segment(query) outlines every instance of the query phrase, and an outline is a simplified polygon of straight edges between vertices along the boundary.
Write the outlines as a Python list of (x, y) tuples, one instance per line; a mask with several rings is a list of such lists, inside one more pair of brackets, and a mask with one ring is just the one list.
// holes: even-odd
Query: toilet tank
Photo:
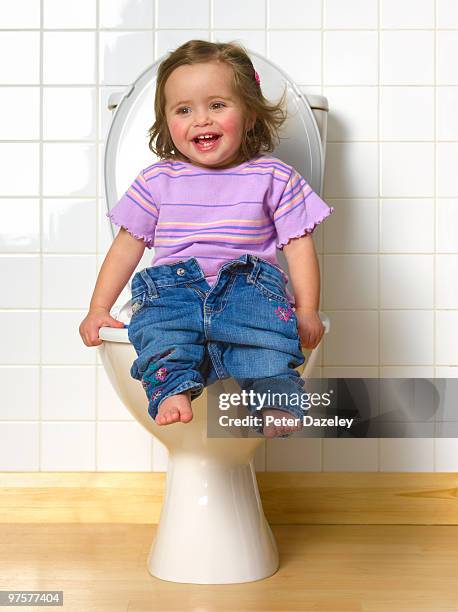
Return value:
[(327, 97), (320, 95), (304, 94), (304, 97), (307, 101), (314, 115), (319, 131), (323, 154), (323, 162), (325, 161), (326, 149), (327, 127), (327, 122), (329, 107)]

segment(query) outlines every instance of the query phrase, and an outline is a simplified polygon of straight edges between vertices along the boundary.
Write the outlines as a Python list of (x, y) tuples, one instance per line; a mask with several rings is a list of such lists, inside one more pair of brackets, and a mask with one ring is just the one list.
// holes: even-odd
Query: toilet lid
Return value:
[[(140, 171), (158, 160), (150, 150), (148, 146), (149, 139), (148, 130), (154, 122), (154, 97), (158, 67), (163, 58), (142, 73), (138, 78), (124, 93), (113, 118), (106, 145), (104, 171), (107, 209), (111, 210), (119, 200)], [(253, 52), (247, 51), (260, 78), (263, 95), (270, 100), (277, 101), (281, 96), (286, 85), (288, 118), (280, 132), (281, 142), (272, 154), (294, 167), (309, 183), (317, 193), (321, 193), (323, 163), (323, 155), (319, 131), (312, 111), (305, 96), (285, 72), (269, 60)], [(152, 255), (150, 250), (146, 249), (137, 269), (149, 266)], [(118, 228), (111, 222), (112, 235), (115, 236)]]

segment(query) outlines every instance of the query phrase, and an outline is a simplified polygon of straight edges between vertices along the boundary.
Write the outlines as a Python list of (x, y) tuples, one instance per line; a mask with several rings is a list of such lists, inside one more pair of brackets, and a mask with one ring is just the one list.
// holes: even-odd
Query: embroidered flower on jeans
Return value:
[(291, 317), (294, 314), (292, 309), (289, 306), (285, 308), (279, 306), (275, 311), (275, 313), (278, 317), (279, 319), (284, 321), (288, 321)]
[(158, 369), (155, 376), (157, 380), (164, 381), (166, 377), (167, 373), (167, 371), (166, 367), (163, 367)]
[(159, 397), (160, 397), (162, 393), (162, 389), (158, 389), (152, 394), (151, 399), (153, 401)]

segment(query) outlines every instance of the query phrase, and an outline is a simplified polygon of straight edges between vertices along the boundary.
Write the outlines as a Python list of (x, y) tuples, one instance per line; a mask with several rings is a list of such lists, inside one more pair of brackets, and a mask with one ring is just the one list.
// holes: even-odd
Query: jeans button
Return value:
[(176, 272), (179, 276), (183, 276), (185, 274), (185, 270), (182, 268), (178, 268), (176, 271)]

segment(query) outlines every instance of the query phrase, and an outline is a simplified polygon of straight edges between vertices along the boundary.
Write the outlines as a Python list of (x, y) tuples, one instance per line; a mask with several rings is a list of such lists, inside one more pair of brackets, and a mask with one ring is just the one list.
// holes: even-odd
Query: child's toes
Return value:
[(167, 423), (170, 424), (175, 422), (179, 420), (180, 416), (180, 414), (178, 410), (176, 409), (171, 409), (167, 414)]
[(182, 409), (180, 416), (181, 423), (182, 422), (186, 423), (192, 420), (193, 416), (193, 415), (192, 411), (183, 411)]

